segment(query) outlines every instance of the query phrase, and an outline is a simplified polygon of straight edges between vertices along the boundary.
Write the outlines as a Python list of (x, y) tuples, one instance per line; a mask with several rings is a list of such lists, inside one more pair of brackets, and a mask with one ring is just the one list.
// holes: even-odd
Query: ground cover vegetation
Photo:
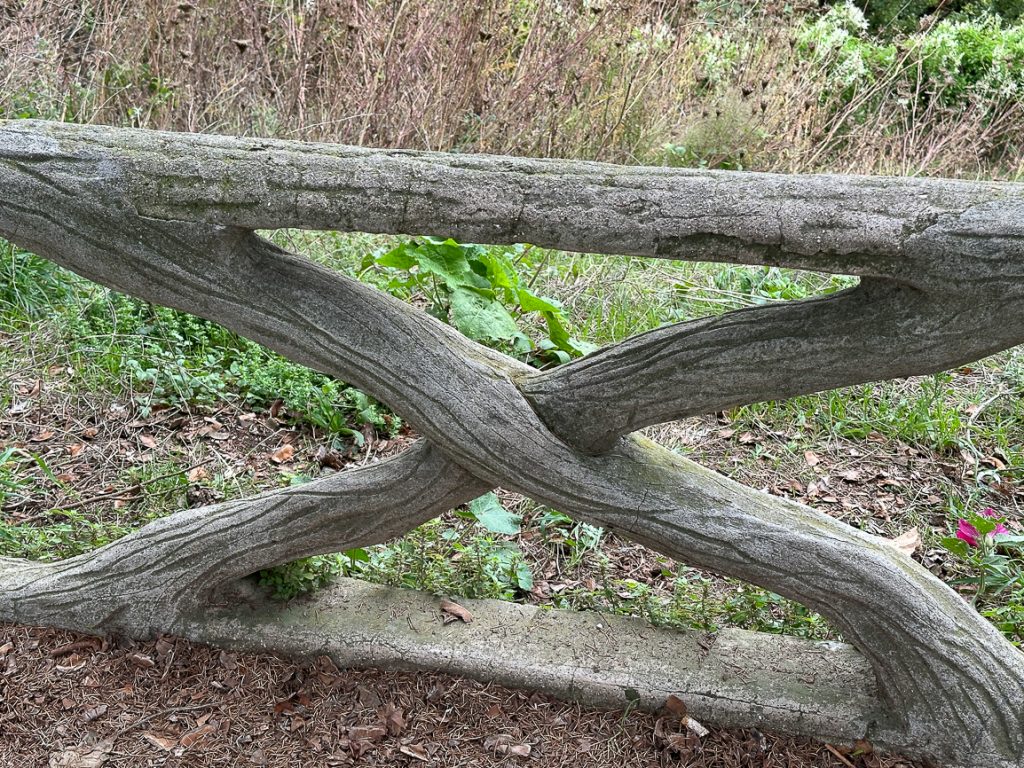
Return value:
[[(1024, 23), (1014, 2), (972, 3), (636, 3), (626, 12), (601, 3), (498, 2), (486, 4), (242, 3), (240, 14), (223, 14), (212, 4), (82, 3), (57, 10), (29, 0), (0, 12), (0, 117), (57, 119), (434, 149), (562, 156), (725, 169), (929, 174), (1015, 180), (1024, 177)], [(296, 365), (210, 322), (113, 293), (6, 244), (0, 244), (1, 388), (0, 555), (57, 560), (101, 545), (161, 514), (315, 477), (394, 454), (416, 437), (400, 416), (344, 383)], [(653, 429), (662, 443), (748, 484), (800, 500), (896, 542), (960, 590), (1014, 642), (1024, 643), (1024, 490), (1024, 354), (1015, 349), (958, 371), (748, 406)], [(598, 346), (667, 323), (767, 302), (796, 300), (849, 287), (853, 278), (770, 268), (683, 264), (555, 252), (530, 246), (484, 247), (436, 238), (395, 239), (355, 234), (275, 232), (278, 242), (420, 306), (473, 338), (542, 368), (558, 365)], [(454, 596), (492, 597), (640, 615), (657, 624), (710, 630), (730, 625), (827, 639), (836, 634), (819, 616), (770, 592), (703, 573), (512, 495), (498, 491), (385, 545), (301, 560), (254, 576), (280, 599), (294, 598), (342, 574)]]

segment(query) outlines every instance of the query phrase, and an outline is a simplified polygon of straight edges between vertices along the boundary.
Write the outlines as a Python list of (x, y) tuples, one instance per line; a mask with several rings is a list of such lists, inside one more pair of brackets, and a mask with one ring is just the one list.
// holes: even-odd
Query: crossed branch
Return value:
[[(959, 182), (735, 174), (398, 152), (33, 123), (0, 126), (0, 234), (87, 277), (133, 295), (209, 318), (312, 368), (340, 377), (386, 403), (416, 427), (425, 438), (395, 460), (272, 494), (174, 515), (95, 553), (54, 565), (0, 562), (0, 616), (101, 629), (165, 626), (209, 610), (217, 588), (280, 561), (382, 541), (499, 485), (694, 565), (759, 584), (825, 614), (874, 666), (888, 717), (876, 724), (878, 738), (951, 760), (978, 753), (991, 761), (1024, 759), (1024, 658), (950, 589), (887, 544), (805, 506), (743, 487), (632, 433), (638, 427), (764, 399), (786, 397), (854, 383), (942, 370), (1024, 342), (1024, 186)], [(744, 310), (657, 329), (548, 372), (536, 372), (389, 296), (285, 251), (253, 234), (258, 227), (287, 227), (451, 235), (476, 242), (528, 242), (571, 250), (777, 265), (859, 275), (862, 283), (835, 296)]]

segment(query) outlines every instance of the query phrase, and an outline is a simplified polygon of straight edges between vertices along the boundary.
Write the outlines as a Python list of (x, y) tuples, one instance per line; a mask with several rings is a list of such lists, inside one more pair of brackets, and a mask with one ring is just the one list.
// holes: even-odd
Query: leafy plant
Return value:
[(257, 580), (260, 585), (270, 590), (271, 597), (278, 600), (286, 600), (321, 589), (343, 573), (344, 562), (340, 554), (329, 554), (303, 558), (271, 568), (262, 570), (258, 573)]
[(461, 515), (473, 519), (488, 531), (505, 535), (517, 535), (521, 529), (521, 517), (506, 510), (492, 491), (470, 502), (467, 511)]
[[(531, 250), (529, 246), (491, 247), (458, 243), (454, 240), (426, 237), (403, 243), (374, 259), (370, 264), (390, 271), (391, 278), (386, 284), (387, 290), (401, 298), (423, 297), (428, 302), (427, 311), (476, 341), (543, 364), (562, 363), (593, 350), (593, 346), (572, 337), (566, 327), (566, 319), (561, 304), (553, 299), (539, 295), (532, 290), (532, 282), (519, 274)], [(535, 345), (520, 326), (520, 319), (533, 313), (543, 320), (548, 333)]]
[(1009, 552), (1024, 552), (1024, 536), (1014, 535), (1004, 525), (1005, 519), (991, 508), (986, 508), (977, 513), (970, 513), (964, 518), (959, 519), (955, 536), (942, 538), (942, 545), (970, 569), (971, 575), (960, 580), (961, 584), (975, 585), (975, 603), (1000, 594), (1007, 589), (1016, 588), (1024, 591), (1024, 562)]

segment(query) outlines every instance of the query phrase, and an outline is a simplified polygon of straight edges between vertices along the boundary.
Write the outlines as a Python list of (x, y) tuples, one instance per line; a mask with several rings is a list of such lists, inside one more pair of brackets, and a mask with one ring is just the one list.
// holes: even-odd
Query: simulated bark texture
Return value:
[[(751, 581), (827, 615), (873, 669), (875, 680), (857, 692), (877, 700), (859, 734), (879, 745), (969, 768), (1024, 765), (1024, 656), (947, 586), (887, 544), (814, 510), (734, 483), (630, 432), (644, 425), (746, 403), (896, 376), (939, 371), (1024, 342), (1024, 185), (925, 180), (748, 174), (407, 152), (26, 122), (0, 124), (0, 235), (99, 283), (216, 321), (305, 365), (340, 377), (389, 404), (425, 437), (394, 460), (257, 498), (179, 513), (95, 552), (53, 565), (0, 560), (0, 619), (136, 634), (160, 630), (216, 640), (248, 573), (292, 558), (378, 542), (499, 485), (653, 547), (687, 563)], [(747, 310), (661, 328), (542, 374), (478, 345), (413, 307), (273, 246), (252, 231), (273, 226), (437, 235), (484, 243), (527, 242), (575, 251), (775, 265), (859, 275), (861, 285), (835, 296)], [(763, 724), (825, 736), (827, 715), (769, 719)], [(290, 651), (315, 650), (317, 634), (278, 633), (261, 621), (267, 643), (287, 636)]]

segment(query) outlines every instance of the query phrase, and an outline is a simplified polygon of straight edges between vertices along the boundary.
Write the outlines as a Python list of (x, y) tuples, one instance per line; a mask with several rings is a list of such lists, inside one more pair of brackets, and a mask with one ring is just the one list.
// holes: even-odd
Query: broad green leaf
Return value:
[(385, 254), (377, 258), (376, 263), (381, 266), (389, 267), (404, 270), (408, 270), (417, 265), (417, 259), (410, 251), (409, 244), (403, 243)]
[(520, 532), (521, 517), (511, 513), (502, 506), (493, 491), (476, 499), (469, 504), (470, 511), (476, 519), (478, 523), (491, 532), (507, 535), (514, 535)]
[(452, 291), (450, 298), (452, 323), (466, 336), (478, 341), (513, 341), (522, 335), (514, 319), (500, 302), (472, 288), (461, 287)]
[(945, 537), (941, 539), (941, 543), (947, 550), (961, 558), (965, 559), (969, 557), (970, 551), (969, 545), (964, 541), (958, 538), (952, 537)]
[(432, 273), (443, 280), (449, 289), (453, 291), (465, 286), (487, 289), (491, 287), (487, 278), (476, 273), (470, 264), (468, 257), (470, 251), (469, 247), (460, 245), (453, 240), (440, 241), (428, 238), (414, 249), (421, 270)]
[(533, 587), (534, 583), (532, 571), (526, 561), (520, 560), (516, 566), (515, 574), (517, 584), (522, 591), (529, 592)]
[(548, 327), (549, 337), (559, 349), (572, 352), (568, 333), (561, 321), (559, 314), (554, 312), (544, 312), (544, 317)]
[(985, 536), (995, 530), (998, 522), (997, 520), (982, 516), (973, 514), (969, 516), (969, 521), (977, 530), (981, 536)]
[(499, 288), (515, 290), (519, 283), (519, 279), (512, 261), (501, 250), (491, 249), (480, 256), (480, 263), (486, 266), (487, 277), (492, 285)]
[(369, 562), (370, 558), (369, 554), (365, 548), (356, 548), (345, 551), (343, 554), (354, 562)]
[(562, 307), (557, 301), (536, 295), (525, 289), (518, 289), (518, 296), (519, 302), (523, 311), (528, 312), (550, 312), (560, 314), (562, 313)]

